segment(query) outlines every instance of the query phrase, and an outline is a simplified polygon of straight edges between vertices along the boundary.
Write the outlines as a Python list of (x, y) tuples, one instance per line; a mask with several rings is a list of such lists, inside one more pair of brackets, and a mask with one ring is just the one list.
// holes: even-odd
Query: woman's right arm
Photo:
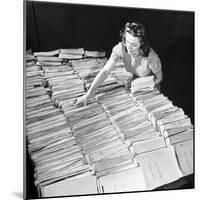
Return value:
[(116, 54), (112, 53), (109, 59), (105, 65), (103, 69), (100, 70), (100, 71), (95, 78), (92, 83), (90, 88), (89, 89), (86, 94), (77, 99), (76, 104), (77, 105), (85, 105), (83, 106), (87, 105), (88, 101), (88, 100), (98, 86), (100, 86), (103, 82), (108, 76), (110, 72), (113, 68), (119, 59), (119, 58)]

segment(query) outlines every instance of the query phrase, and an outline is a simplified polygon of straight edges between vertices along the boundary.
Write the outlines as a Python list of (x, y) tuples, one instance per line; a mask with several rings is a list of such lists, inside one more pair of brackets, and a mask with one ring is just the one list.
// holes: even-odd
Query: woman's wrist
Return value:
[(89, 91), (85, 94), (86, 98), (88, 98), (92, 95), (91, 94)]

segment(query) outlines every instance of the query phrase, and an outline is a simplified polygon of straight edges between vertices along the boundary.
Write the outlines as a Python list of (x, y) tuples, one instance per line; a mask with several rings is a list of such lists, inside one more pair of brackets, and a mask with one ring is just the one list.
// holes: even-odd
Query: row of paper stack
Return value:
[[(152, 121), (153, 117), (144, 108), (144, 104), (142, 104), (125, 91), (121, 84), (113, 76), (108, 77), (90, 101), (88, 106), (84, 107), (80, 107), (74, 106), (73, 100), (84, 94), (84, 84), (90, 74), (101, 69), (106, 59), (98, 59), (81, 59), (77, 62), (72, 61), (72, 66), (67, 64), (55, 66), (42, 64), (36, 66), (43, 70), (43, 79), (48, 82), (49, 87), (45, 90), (51, 90), (51, 103), (56, 101), (64, 115), (57, 116), (54, 130), (54, 118), (50, 118), (45, 121), (41, 121), (43, 118), (42, 109), (37, 119), (42, 122), (33, 124), (28, 127), (30, 131), (35, 127), (37, 131), (30, 134), (29, 139), (32, 143), (33, 160), (37, 161), (36, 168), (36, 184), (38, 185), (43, 196), (60, 196), (81, 194), (102, 193), (130, 191), (138, 191), (151, 189), (173, 181), (183, 176), (182, 168), (180, 171), (176, 157), (177, 152), (183, 153), (178, 145), (175, 150), (167, 141), (158, 127)], [(76, 142), (74, 144), (81, 153), (81, 160), (75, 160), (75, 163), (70, 164), (68, 159), (57, 161), (61, 158), (53, 151), (66, 152), (57, 149), (65, 148), (72, 152), (71, 146), (65, 147), (72, 141)], [(142, 97), (153, 92), (160, 94), (149, 83), (150, 87), (149, 92), (146, 86), (131, 92), (135, 92), (134, 97)], [(81, 166), (82, 171), (69, 176), (72, 168), (79, 169), (76, 165)], [(63, 128), (56, 125), (63, 118)], [(38, 125), (42, 127), (44, 131), (38, 131)], [(54, 155), (58, 156), (54, 160), (50, 157)], [(48, 112), (49, 109), (40, 107)], [(47, 130), (49, 126), (52, 126), (51, 130)], [(38, 108), (33, 110), (37, 113)], [(46, 162), (42, 163), (43, 158)], [(86, 72), (84, 77), (84, 68)], [(95, 69), (90, 71), (86, 69)], [(78, 185), (81, 187), (74, 187)]]
[(100, 58), (105, 57), (105, 51), (90, 50), (86, 50), (83, 48), (73, 48), (69, 49), (60, 49), (49, 51), (35, 52), (31, 54), (29, 51), (26, 55), (26, 61), (31, 60), (36, 60), (34, 61), (38, 64), (50, 65), (54, 65), (56, 66), (61, 64), (69, 60), (88, 58)]
[[(184, 113), (183, 109), (180, 108), (174, 105), (172, 101), (170, 100), (164, 95), (155, 89), (153, 81), (153, 76), (143, 78), (139, 78), (134, 81), (131, 89), (132, 91), (133, 97), (139, 106), (146, 114), (155, 128), (157, 129), (165, 140), (168, 147), (172, 145), (175, 150), (175, 152), (179, 166), (183, 175), (188, 175), (193, 173), (193, 139), (194, 131), (193, 126), (189, 117)], [(141, 90), (141, 85), (143, 85), (145, 89)]]
[[(26, 116), (26, 136), (28, 144), (28, 149), (35, 167), (35, 183), (40, 193), (42, 188), (45, 186), (60, 180), (74, 176), (90, 174), (92, 170), (85, 160), (83, 152), (80, 146), (78, 145), (66, 118), (60, 109), (56, 108), (53, 100), (49, 94), (52, 96), (52, 89), (48, 87), (47, 89), (43, 83), (46, 82), (52, 76), (44, 76), (47, 69), (53, 70), (56, 65), (49, 65), (45, 67), (30, 62), (26, 67)], [(59, 70), (63, 73), (65, 66), (59, 65), (61, 69)]]

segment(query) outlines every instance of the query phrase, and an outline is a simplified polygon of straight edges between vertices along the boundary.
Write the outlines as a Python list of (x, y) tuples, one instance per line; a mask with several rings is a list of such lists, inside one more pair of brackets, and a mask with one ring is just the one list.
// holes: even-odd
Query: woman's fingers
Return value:
[(76, 106), (77, 100), (78, 99), (74, 99), (73, 101), (73, 105), (74, 103)]
[(87, 104), (87, 100), (85, 99), (83, 103), (84, 106), (88, 105)]
[(78, 98), (74, 100), (74, 104), (76, 105), (80, 105), (81, 103), (80, 98)]
[(83, 97), (80, 97), (74, 100), (74, 104), (77, 105), (81, 105), (86, 106), (88, 101), (86, 97), (85, 96), (81, 96)]

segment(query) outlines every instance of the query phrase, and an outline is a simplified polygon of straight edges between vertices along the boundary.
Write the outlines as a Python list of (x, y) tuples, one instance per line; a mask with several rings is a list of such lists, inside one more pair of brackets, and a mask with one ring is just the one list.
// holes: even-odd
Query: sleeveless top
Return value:
[(132, 59), (130, 53), (129, 55), (126, 49), (126, 48), (122, 42), (119, 42), (118, 44), (113, 47), (112, 52), (113, 53), (122, 60), (127, 71), (138, 77), (142, 77), (158, 73), (161, 69), (161, 64), (160, 60), (158, 56), (152, 48), (150, 48), (150, 51), (148, 56), (146, 57), (139, 55), (135, 58), (135, 60)]

